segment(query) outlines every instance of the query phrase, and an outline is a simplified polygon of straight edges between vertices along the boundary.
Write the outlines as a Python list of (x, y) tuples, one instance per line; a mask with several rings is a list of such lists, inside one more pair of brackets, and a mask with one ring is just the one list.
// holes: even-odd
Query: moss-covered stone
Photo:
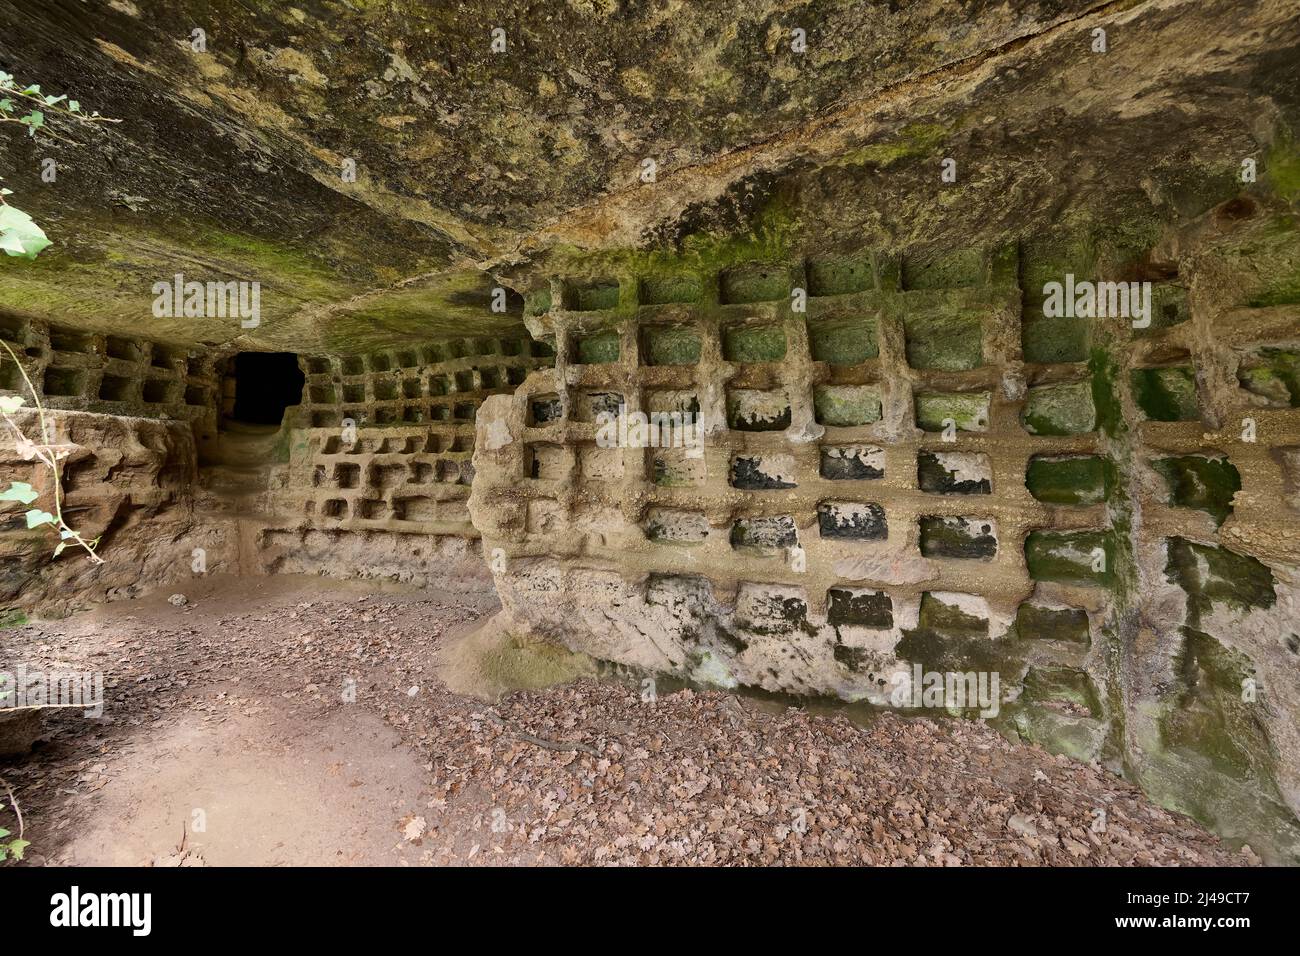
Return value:
[(1072, 668), (1054, 667), (1031, 667), (1025, 677), (1023, 692), (1006, 721), (1022, 739), (1037, 744), (1052, 754), (1063, 754), (1080, 761), (1091, 761), (1098, 757), (1105, 738), (1106, 728), (1095, 687), (1085, 671)]
[(849, 294), (873, 289), (875, 285), (874, 272), (870, 255), (862, 256), (812, 260), (807, 264), (808, 294), (812, 296), (827, 296)]
[(26, 613), (20, 608), (6, 608), (0, 610), (0, 629), (21, 627), (28, 623), (28, 618)]
[(1114, 480), (1113, 467), (1106, 457), (1091, 455), (1069, 455), (1061, 456), (1039, 455), (1031, 458), (1026, 471), (1026, 486), (1035, 499), (1045, 503), (1065, 505), (1090, 505), (1106, 500)]
[(641, 278), (639, 289), (639, 300), (641, 305), (653, 305), (697, 302), (702, 298), (703, 287), (699, 277), (691, 274), (667, 274)]
[(741, 304), (786, 299), (791, 293), (792, 286), (790, 268), (781, 264), (754, 262), (736, 266), (723, 272), (720, 279), (721, 301), (726, 304)]
[(576, 361), (580, 364), (610, 364), (618, 362), (620, 355), (620, 337), (617, 331), (607, 331), (578, 337), (576, 348)]
[(1135, 400), (1142, 412), (1151, 420), (1168, 422), (1197, 420), (1199, 416), (1194, 370), (1186, 366), (1157, 368), (1135, 369), (1131, 371), (1131, 382)]
[(958, 371), (976, 368), (983, 364), (982, 327), (980, 312), (963, 310), (910, 312), (904, 320), (906, 354), (909, 365), (914, 368), (928, 370)]
[(985, 283), (988, 273), (988, 257), (985, 250), (976, 245), (951, 251), (903, 256), (902, 282), (905, 290), (942, 289), (975, 286)]
[(865, 425), (878, 421), (881, 416), (881, 401), (879, 389), (873, 386), (817, 386), (814, 390), (814, 409), (817, 422), (824, 425), (846, 427)]
[(1271, 405), (1283, 407), (1300, 407), (1300, 352), (1291, 349), (1273, 348), (1264, 348), (1244, 359), (1238, 369), (1238, 378), (1243, 388), (1268, 400)]
[(1152, 295), (1152, 311), (1150, 328), (1146, 331), (1160, 330), (1184, 323), (1190, 319), (1190, 313), (1187, 288), (1178, 284), (1161, 282), (1153, 284)]
[(918, 627), (949, 636), (987, 635), (989, 630), (988, 619), (969, 612), (956, 603), (952, 603), (932, 592), (925, 592), (922, 596), (918, 617)]
[(739, 363), (778, 362), (785, 358), (787, 345), (785, 329), (776, 323), (763, 325), (743, 325), (731, 326), (723, 330), (723, 356), (725, 360)]
[(878, 357), (877, 327), (874, 319), (839, 318), (809, 321), (808, 328), (811, 352), (814, 361), (825, 362), (834, 365), (855, 365)]
[(1049, 364), (1082, 362), (1088, 358), (1090, 331), (1088, 320), (1068, 317), (1048, 317), (1027, 312), (1021, 326), (1023, 359), (1027, 362)]
[(1115, 578), (1115, 551), (1113, 537), (1109, 532), (1097, 531), (1072, 532), (1034, 531), (1027, 536), (1025, 543), (1025, 557), (1030, 575), (1034, 580), (1093, 586), (1109, 586)]
[(1086, 433), (1094, 430), (1097, 425), (1097, 417), (1089, 381), (1036, 387), (1029, 390), (1025, 406), (1021, 416), (1022, 423), (1029, 432), (1040, 435), (1070, 435)]
[(1019, 670), (1015, 664), (1009, 664), (1014, 658), (1014, 650), (1007, 642), (991, 640), (988, 635), (988, 622), (984, 618), (966, 613), (926, 592), (922, 596), (918, 626), (914, 629), (905, 630), (894, 652), (900, 659), (922, 665), (926, 670), (962, 672), (971, 670), (993, 672)]
[(617, 280), (605, 279), (570, 287), (566, 292), (566, 306), (573, 311), (589, 311), (612, 310), (618, 308), (620, 299), (620, 288)]
[(699, 334), (694, 328), (683, 326), (646, 326), (641, 333), (643, 354), (647, 365), (693, 365), (699, 362), (701, 351), (701, 342)]
[(966, 559), (987, 559), (995, 556), (997, 549), (997, 539), (992, 522), (984, 520), (941, 516), (924, 516), (919, 519), (920, 549), (924, 557)]
[(1198, 509), (1211, 514), (1218, 524), (1222, 524), (1233, 510), (1232, 501), (1237, 491), (1241, 490), (1241, 475), (1227, 458), (1194, 455), (1162, 458), (1152, 461), (1152, 467), (1165, 479), (1168, 490), (1168, 504)]
[(1277, 135), (1266, 156), (1264, 165), (1267, 181), (1275, 193), (1286, 201), (1292, 203), (1300, 199), (1300, 151), (1292, 134), (1288, 130)]
[(654, 455), (652, 465), (652, 478), (655, 484), (661, 487), (692, 487), (702, 484), (706, 476), (704, 460), (698, 457), (692, 458), (687, 455), (685, 449), (657, 449)]
[(1183, 628), (1183, 646), (1173, 665), (1179, 681), (1179, 690), (1160, 722), (1162, 741), (1170, 748), (1192, 750), (1208, 759), (1217, 772), (1238, 776), (1269, 768), (1272, 762), (1268, 740), (1251, 705), (1242, 701), (1244, 685), (1255, 678), (1255, 670), (1247, 657), (1221, 644), (1210, 635), (1194, 628)]
[(1014, 631), (1020, 640), (1042, 640), (1089, 644), (1091, 639), (1087, 612), (1079, 608), (1054, 608), (1027, 601), (1018, 606)]
[(941, 432), (945, 430), (947, 421), (951, 421), (957, 430), (979, 432), (987, 430), (990, 402), (990, 395), (986, 392), (951, 392), (920, 394), (915, 396), (916, 425), (926, 432)]
[(1086, 672), (1079, 668), (1047, 665), (1036, 665), (1029, 669), (1024, 679), (1022, 700), (1026, 703), (1063, 703), (1086, 712), (1082, 716), (1100, 716), (1102, 712), (1101, 702), (1096, 687)]
[(1223, 547), (1199, 544), (1180, 537), (1173, 537), (1167, 540), (1167, 559), (1165, 573), (1168, 580), (1182, 588), (1188, 595), (1188, 623), (1199, 628), (1201, 615), (1209, 611), (1212, 604), (1221, 603), (1239, 611), (1272, 607), (1276, 600), (1273, 574), (1269, 567), (1253, 557), (1235, 552)]

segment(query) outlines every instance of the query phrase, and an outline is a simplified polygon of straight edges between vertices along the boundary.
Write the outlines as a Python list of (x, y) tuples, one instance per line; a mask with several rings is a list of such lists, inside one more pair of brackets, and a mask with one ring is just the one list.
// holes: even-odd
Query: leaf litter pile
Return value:
[(681, 691), (643, 702), (639, 689), (624, 682), (589, 677), (549, 689), (513, 692), (492, 703), (451, 692), (436, 675), (447, 641), (490, 613), (490, 596), (462, 593), (370, 594), (313, 581), (251, 599), (236, 581), (195, 600), (137, 602), (0, 632), (0, 658), (41, 666), (104, 671), (107, 721), (88, 721), (67, 712), (46, 712), (46, 743), (2, 772), (24, 800), (29, 830), (44, 831), (44, 849), (57, 861), (58, 834), (94, 814), (96, 783), (112, 776), (117, 754), (187, 710), (219, 725), (231, 711), (276, 707), (307, 721), (365, 710), (384, 719), (423, 770), (425, 788), (418, 806), (392, 807), (390, 862), (403, 864), (970, 865), (1229, 865), (1259, 862), (1248, 847), (1235, 852), (1189, 818), (1155, 807), (1136, 788), (1107, 771), (1007, 740), (980, 723), (884, 714), (865, 725), (838, 713), (826, 716), (719, 692)]

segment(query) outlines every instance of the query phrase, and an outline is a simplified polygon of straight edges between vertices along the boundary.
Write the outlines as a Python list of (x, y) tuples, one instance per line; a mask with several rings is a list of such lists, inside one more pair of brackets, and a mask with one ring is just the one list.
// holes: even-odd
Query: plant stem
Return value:
[(10, 804), (16, 815), (19, 828), (18, 837), (19, 841), (23, 839), (25, 827), (20, 807), (14, 796), (12, 788), (4, 778), (0, 776), (0, 786), (4, 787), (8, 795)]
[[(61, 534), (61, 541), (74, 540), (85, 549), (95, 563), (104, 564), (103, 560), (95, 551), (94, 547), (83, 539), (79, 532), (69, 526), (64, 519), (62, 511), (62, 500), (61, 477), (57, 455), (53, 449), (44, 409), (38, 394), (21, 361), (8, 343), (0, 339), (0, 344), (15, 363), (23, 380), (31, 394), (40, 425), (44, 450), (48, 456), (42, 455), (39, 448), (36, 453), (39, 460), (50, 467), (54, 476), (53, 482), (55, 515)], [(8, 415), (4, 415), (5, 420), (18, 435), (25, 438), (21, 430)], [(68, 537), (63, 536), (63, 532), (68, 532)]]

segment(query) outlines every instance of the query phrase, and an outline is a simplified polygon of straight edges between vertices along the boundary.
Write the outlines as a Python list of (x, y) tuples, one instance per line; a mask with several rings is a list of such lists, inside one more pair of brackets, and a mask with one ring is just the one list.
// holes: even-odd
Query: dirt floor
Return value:
[(449, 688), (499, 690), (592, 670), (567, 656), (503, 648), (482, 622), (496, 606), (490, 591), (381, 591), (375, 585), (298, 577), (235, 579), (215, 577), (187, 586), (182, 607), (167, 602), (174, 589), (72, 616), (0, 631), (0, 666), (104, 672), (107, 701), (103, 718), (46, 711), (45, 738), (30, 755), (0, 767), (24, 810), (29, 863), (155, 865), (663, 863), (706, 864), (1234, 864), (1258, 862), (1251, 851), (1232, 851), (1187, 818), (1153, 807), (1134, 788), (1103, 770), (1011, 743), (979, 723), (882, 716), (867, 724), (721, 693), (682, 691), (650, 698), (632, 683), (585, 675), (564, 685), (508, 693), (493, 705)]

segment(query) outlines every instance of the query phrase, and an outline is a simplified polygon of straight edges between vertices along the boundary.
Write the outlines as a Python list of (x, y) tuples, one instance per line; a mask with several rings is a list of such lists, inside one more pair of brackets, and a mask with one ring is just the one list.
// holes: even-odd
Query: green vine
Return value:
[[(26, 85), (16, 82), (12, 74), (0, 70), (0, 124), (9, 123), (23, 125), (31, 138), (39, 134), (64, 142), (69, 141), (51, 128), (48, 119), (55, 116), (84, 126), (121, 122), (101, 115), (97, 111), (86, 114), (77, 100), (69, 99), (66, 94), (54, 95), (43, 94), (39, 85)], [(4, 197), (12, 195), (12, 190), (0, 187), (0, 248), (9, 256), (35, 259), (38, 253), (50, 245), (51, 241), (30, 215), (9, 204)]]
[[(18, 833), (11, 841), (6, 838), (13, 836), (12, 831), (0, 826), (0, 863), (9, 859), (21, 861), (30, 842), (24, 839), (25, 827), (21, 811), (12, 790), (4, 779), (0, 776), (0, 784), (7, 793), (9, 804), (17, 819)], [(5, 806), (0, 802), (0, 810)]]
[[(36, 390), (16, 354), (6, 341), (0, 340), (0, 344), (17, 365), (19, 372), (32, 395), (41, 430), (41, 442), (30, 440), (13, 417), (26, 402), (22, 395), (0, 396), (0, 416), (14, 434), (18, 454), (25, 461), (37, 460), (51, 469), (54, 477), (54, 513), (37, 508), (30, 508), (25, 515), (27, 527), (31, 529), (51, 524), (59, 531), (60, 541), (53, 552), (56, 558), (70, 543), (82, 547), (96, 564), (103, 564), (103, 559), (96, 553), (99, 537), (89, 541), (65, 522), (59, 462), (68, 456), (72, 447), (52, 444), (48, 423)], [(30, 483), (11, 481), (8, 488), (0, 492), (0, 502), (18, 502), (25, 505), (31, 505), (39, 496)]]

